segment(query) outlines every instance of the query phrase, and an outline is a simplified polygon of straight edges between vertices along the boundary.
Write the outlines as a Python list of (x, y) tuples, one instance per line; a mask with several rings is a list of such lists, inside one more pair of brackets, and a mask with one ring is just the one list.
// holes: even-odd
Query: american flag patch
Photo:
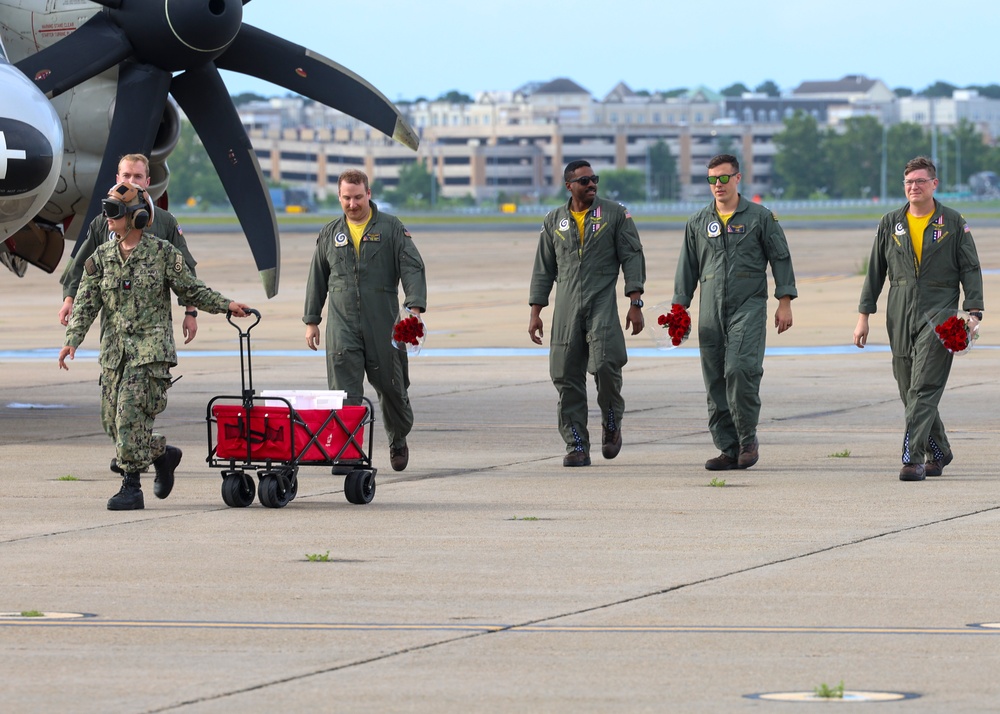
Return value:
[(965, 233), (969, 233), (971, 230), (967, 222), (963, 227), (963, 232)]

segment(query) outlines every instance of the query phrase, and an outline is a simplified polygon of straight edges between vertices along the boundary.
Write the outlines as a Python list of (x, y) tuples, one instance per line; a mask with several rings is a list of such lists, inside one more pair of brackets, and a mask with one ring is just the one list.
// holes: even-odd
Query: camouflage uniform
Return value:
[[(86, 236), (73, 260), (69, 263), (60, 280), (63, 286), (63, 298), (70, 297), (75, 299), (84, 273), (84, 264), (97, 248), (111, 240), (111, 235), (106, 217), (98, 215), (93, 220), (88, 228)], [(182, 252), (185, 262), (192, 274), (196, 276), (196, 262), (189, 250), (184, 237), (175, 218), (165, 210), (155, 209), (151, 226), (145, 231), (168, 242)]]
[(171, 383), (170, 368), (176, 365), (176, 352), (171, 321), (170, 289), (175, 292), (184, 305), (193, 305), (209, 313), (226, 313), (231, 300), (204, 285), (186, 266), (183, 254), (165, 241), (145, 233), (127, 260), (121, 257), (117, 241), (103, 242), (85, 262), (84, 272), (67, 330), (65, 345), (78, 348), (102, 307), (107, 323), (101, 339), (100, 355), (102, 395), (102, 421), (105, 431), (116, 443), (118, 465), (127, 473), (139, 472), (165, 452), (165, 438), (152, 432), (154, 417), (166, 407), (166, 391)]
[(362, 397), (365, 374), (378, 395), (385, 429), (391, 448), (403, 447), (413, 424), (413, 414), (407, 392), (409, 385), (407, 353), (392, 344), (392, 332), (399, 315), (398, 286), (402, 283), (406, 298), (405, 306), (426, 309), (427, 291), (424, 264), (410, 234), (396, 217), (382, 212), (371, 202), (371, 213), (360, 243), (360, 257), (355, 250), (345, 215), (326, 225), (320, 232), (310, 268), (306, 290), (303, 323), (317, 325), (321, 322), (323, 306), (327, 302), (326, 351), (329, 389), (345, 390), (351, 397)]

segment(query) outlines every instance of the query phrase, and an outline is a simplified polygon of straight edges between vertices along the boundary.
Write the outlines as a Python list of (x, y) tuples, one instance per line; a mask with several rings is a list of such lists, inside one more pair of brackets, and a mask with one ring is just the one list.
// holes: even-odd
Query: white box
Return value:
[[(342, 408), (344, 400), (347, 396), (346, 391), (336, 390), (262, 390), (260, 394), (263, 397), (280, 397), (286, 399), (294, 409), (320, 409), (337, 410)], [(285, 402), (275, 399), (265, 400), (265, 406), (275, 407), (286, 406)]]

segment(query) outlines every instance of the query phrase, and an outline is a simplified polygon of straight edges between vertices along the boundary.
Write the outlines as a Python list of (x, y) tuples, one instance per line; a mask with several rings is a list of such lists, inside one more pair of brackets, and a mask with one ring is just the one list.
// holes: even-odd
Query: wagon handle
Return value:
[(253, 308), (249, 308), (246, 312), (255, 316), (256, 319), (246, 328), (245, 333), (237, 323), (233, 322), (231, 311), (227, 311), (226, 316), (227, 321), (237, 329), (242, 334), (240, 335), (249, 334), (250, 330), (258, 324), (261, 319), (261, 315), (259, 311)]

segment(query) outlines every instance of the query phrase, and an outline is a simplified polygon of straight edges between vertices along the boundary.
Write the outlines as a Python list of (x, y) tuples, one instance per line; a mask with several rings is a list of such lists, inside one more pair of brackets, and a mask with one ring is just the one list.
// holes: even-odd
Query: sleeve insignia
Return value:
[(175, 273), (179, 274), (183, 271), (184, 263), (184, 259), (182, 254), (178, 251), (175, 257), (175, 262), (173, 268)]
[(87, 275), (94, 276), (97, 272), (97, 267), (93, 257), (91, 255), (86, 261), (84, 267)]

